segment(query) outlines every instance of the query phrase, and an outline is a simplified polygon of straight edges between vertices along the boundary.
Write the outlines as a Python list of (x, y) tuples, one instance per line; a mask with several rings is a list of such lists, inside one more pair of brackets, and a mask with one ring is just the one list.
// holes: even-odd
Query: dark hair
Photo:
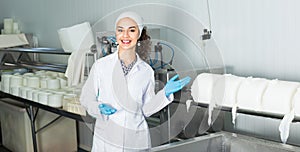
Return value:
[(138, 43), (140, 43), (140, 45), (137, 44), (136, 51), (141, 59), (145, 61), (146, 61), (148, 57), (151, 50), (151, 43), (150, 39), (151, 39), (149, 35), (147, 35), (147, 27), (144, 27), (141, 34), (140, 38), (138, 39)]

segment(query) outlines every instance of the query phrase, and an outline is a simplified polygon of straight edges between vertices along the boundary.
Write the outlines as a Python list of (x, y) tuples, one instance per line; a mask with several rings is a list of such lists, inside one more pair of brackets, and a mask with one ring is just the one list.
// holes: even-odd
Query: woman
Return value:
[(143, 19), (137, 14), (133, 12), (123, 12), (117, 19), (115, 23), (116, 33), (116, 37), (118, 45), (118, 51), (100, 59), (95, 62), (92, 68), (89, 76), (82, 90), (80, 101), (90, 115), (96, 118), (96, 122), (94, 132), (92, 152), (97, 152), (108, 151), (106, 152), (129, 151), (148, 151), (151, 146), (149, 129), (145, 118), (159, 111), (173, 101), (173, 93), (178, 91), (190, 81), (189, 77), (176, 81), (178, 75), (168, 81), (164, 89), (155, 94), (154, 89), (155, 82), (154, 77), (154, 72), (148, 64), (139, 57), (144, 57), (148, 54), (146, 49), (149, 48), (150, 37), (146, 33), (143, 23)]

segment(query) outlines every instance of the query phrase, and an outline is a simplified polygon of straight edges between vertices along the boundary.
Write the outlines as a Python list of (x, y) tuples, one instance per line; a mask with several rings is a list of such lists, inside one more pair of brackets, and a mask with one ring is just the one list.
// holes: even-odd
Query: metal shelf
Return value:
[(48, 48), (44, 47), (34, 48), (23, 48), (17, 47), (14, 47), (10, 48), (4, 48), (0, 49), (0, 51), (7, 52), (16, 52), (33, 53), (37, 53), (52, 54), (69, 55), (72, 53), (70, 52), (65, 52), (63, 49), (59, 48)]
[(47, 105), (40, 104), (40, 103), (29, 100), (16, 96), (15, 96), (11, 94), (0, 91), (0, 97), (3, 98), (7, 98), (16, 99), (14, 100), (21, 102), (19, 103), (24, 103), (24, 104), (26, 107), (30, 105), (37, 108), (41, 108), (42, 109), (59, 115), (73, 119), (79, 121), (90, 123), (94, 123), (95, 120), (90, 116), (89, 115), (85, 116), (74, 113), (69, 112), (61, 108), (57, 108), (51, 107)]
[[(1, 64), (0, 68), (3, 69), (25, 68), (32, 69), (42, 70), (46, 70), (60, 72), (65, 72), (68, 65), (58, 64), (42, 63), (36, 62), (36, 58), (32, 60), (27, 54), (28, 53), (33, 53), (35, 57), (38, 54), (48, 54), (65, 55), (69, 55), (72, 53), (70, 52), (64, 52), (64, 50), (59, 48), (48, 48), (44, 47), (34, 48), (29, 48), (14, 47), (10, 48), (6, 48), (0, 49), (0, 53), (1, 52), (5, 53), (1, 60)], [(14, 58), (10, 53), (19, 53), (19, 54), (16, 61)], [(7, 63), (5, 62), (8, 61)]]
[[(0, 49), (0, 52), (4, 52), (4, 56), (0, 59), (1, 63), (0, 65), (0, 69), (11, 69), (20, 68), (34, 69), (51, 71), (62, 72), (66, 72), (67, 65), (61, 64), (55, 64), (40, 62), (36, 62), (39, 60), (34, 57), (38, 54), (43, 54), (66, 55), (71, 55), (71, 52), (66, 52), (62, 49), (58, 48), (46, 48), (42, 47), (38, 48), (24, 48), (14, 47), (12, 48), (8, 48)], [(49, 125), (56, 121), (63, 116), (72, 119), (76, 120), (76, 125), (78, 150), (80, 149), (79, 144), (79, 136), (78, 138), (79, 132), (78, 123), (79, 121), (89, 123), (93, 125), (96, 120), (89, 115), (85, 116), (74, 113), (69, 112), (61, 108), (56, 108), (45, 105), (29, 100), (0, 91), (0, 98), (9, 98), (14, 99), (24, 104), (31, 123), (32, 136), (34, 152), (38, 152), (37, 145), (36, 135), (40, 130), (36, 130), (35, 121), (39, 109), (41, 109), (60, 115), (52, 121), (45, 125), (42, 129), (46, 128)], [(18, 56), (16, 60), (12, 57), (12, 53), (16, 53)], [(33, 59), (28, 56), (28, 53), (33, 53)]]
[(38, 70), (42, 70), (51, 71), (60, 72), (64, 73), (66, 71), (67, 65), (61, 64), (52, 64), (48, 63), (50, 64), (32, 63), (4, 63), (4, 65), (0, 65), (0, 69), (3, 70), (11, 70), (19, 68), (33, 69)]
[(43, 70), (50, 71), (62, 72), (64, 73), (66, 71), (67, 65), (60, 64), (62, 65), (56, 64), (49, 64), (33, 63), (30, 64), (26, 63), (21, 63), (17, 65), (19, 66), (17, 67), (23, 67), (29, 69)]
[[(80, 149), (79, 144), (79, 139), (78, 135), (79, 135), (78, 121), (94, 124), (96, 120), (89, 115), (85, 116), (74, 113), (68, 112), (61, 108), (56, 108), (45, 105), (29, 100), (0, 91), (0, 98), (8, 98), (13, 99), (20, 102), (21, 103), (23, 103), (26, 109), (27, 113), (28, 114), (31, 126), (32, 138), (34, 152), (38, 152), (37, 143), (36, 134), (40, 131), (47, 127), (59, 119), (63, 116), (68, 118), (73, 119), (76, 121), (77, 144), (79, 146), (76, 148)], [(57, 117), (50, 122), (49, 122), (38, 130), (36, 128), (35, 122), (37, 114), (40, 108), (46, 111), (54, 113), (60, 116)]]

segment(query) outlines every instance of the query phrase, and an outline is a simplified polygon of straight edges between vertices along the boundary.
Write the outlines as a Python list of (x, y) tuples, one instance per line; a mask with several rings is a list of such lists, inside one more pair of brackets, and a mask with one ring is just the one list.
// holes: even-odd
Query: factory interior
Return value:
[[(121, 46), (116, 32), (116, 20), (122, 12), (133, 11), (143, 18), (143, 26), (150, 38), (150, 49), (144, 62), (151, 67), (155, 97), (165, 90), (172, 77), (179, 74), (178, 82), (186, 77), (190, 78), (189, 82), (178, 91), (172, 93), (172, 101), (150, 116), (145, 116), (146, 128), (150, 135), (151, 147), (147, 151), (163, 152), (300, 152), (300, 50), (300, 44), (297, 39), (300, 25), (300, 1), (294, 0), (188, 0), (128, 0), (124, 1), (114, 0), (62, 0), (28, 0), (24, 1), (14, 0), (0, 1), (0, 73), (1, 77), (0, 88), (0, 152), (82, 152), (95, 151), (95, 133), (99, 120), (115, 119), (114, 114), (105, 116), (98, 111), (101, 118), (95, 117), (83, 104), (81, 94), (88, 78), (94, 73), (93, 65), (102, 61), (117, 53)], [(118, 85), (113, 76), (111, 86)], [(110, 76), (111, 73), (101, 73), (101, 77)], [(102, 65), (106, 71), (114, 71)], [(170, 96), (166, 95), (168, 101)]]

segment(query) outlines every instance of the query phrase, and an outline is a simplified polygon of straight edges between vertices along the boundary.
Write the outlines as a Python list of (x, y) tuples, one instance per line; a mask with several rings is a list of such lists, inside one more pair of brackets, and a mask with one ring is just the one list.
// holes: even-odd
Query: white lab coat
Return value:
[[(93, 146), (92, 151), (95, 152), (141, 151), (148, 151), (151, 146), (151, 143), (149, 129), (145, 118), (157, 112), (170, 103), (173, 99), (173, 94), (168, 98), (165, 97), (165, 91), (162, 90), (155, 94), (154, 89), (155, 86), (154, 73), (151, 67), (137, 56), (137, 62), (126, 76), (124, 76), (118, 56), (118, 52), (117, 52), (100, 59), (95, 62), (92, 68), (89, 76), (83, 87), (80, 99), (81, 104), (84, 106), (89, 114), (96, 118), (96, 122), (94, 131)], [(101, 115), (98, 108), (99, 103), (107, 103), (117, 109), (117, 112), (109, 116)], [(100, 95), (97, 99), (98, 90), (99, 90)]]

